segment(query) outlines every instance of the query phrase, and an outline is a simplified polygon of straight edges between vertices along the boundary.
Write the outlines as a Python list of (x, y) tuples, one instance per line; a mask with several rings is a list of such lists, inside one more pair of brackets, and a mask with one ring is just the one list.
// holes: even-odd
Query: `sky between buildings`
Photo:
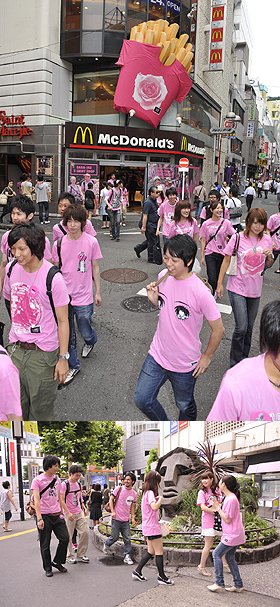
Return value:
[(249, 77), (267, 86), (268, 90), (269, 96), (280, 96), (280, 70), (279, 66), (280, 48), (280, 38), (279, 34), (280, 20), (280, 0), (245, 0), (247, 11), (249, 18), (253, 47), (251, 57)]

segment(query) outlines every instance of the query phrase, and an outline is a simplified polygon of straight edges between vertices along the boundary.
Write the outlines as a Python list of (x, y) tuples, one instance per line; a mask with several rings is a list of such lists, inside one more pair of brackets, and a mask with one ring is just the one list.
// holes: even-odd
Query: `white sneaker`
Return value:
[(59, 384), (58, 389), (62, 389), (61, 388), (70, 384), (78, 373), (80, 372), (80, 369), (69, 369), (65, 380), (64, 383)]
[(76, 564), (77, 562), (76, 558), (74, 557), (69, 557), (66, 559), (67, 563), (72, 564)]
[(77, 562), (88, 563), (89, 563), (90, 559), (86, 556), (82, 556), (84, 557), (79, 557), (77, 558)]
[(210, 590), (212, 592), (223, 592), (224, 589), (225, 588), (220, 586), (215, 583), (213, 585), (207, 586), (208, 590)]
[(43, 223), (47, 224), (50, 224), (50, 221), (48, 220)]
[(82, 349), (82, 353), (81, 354), (82, 358), (86, 358), (90, 353), (92, 350), (94, 346), (92, 345), (85, 344)]
[(234, 586), (230, 587), (225, 587), (225, 589), (226, 591), (240, 593), (244, 591), (244, 587), (237, 587)]
[(122, 561), (126, 564), (131, 565), (135, 564), (134, 563), (129, 554), (127, 554), (126, 556), (125, 554), (124, 561)]
[(107, 547), (107, 545), (104, 541), (103, 548), (103, 553), (108, 555), (109, 553), (110, 555), (110, 549), (108, 545)]

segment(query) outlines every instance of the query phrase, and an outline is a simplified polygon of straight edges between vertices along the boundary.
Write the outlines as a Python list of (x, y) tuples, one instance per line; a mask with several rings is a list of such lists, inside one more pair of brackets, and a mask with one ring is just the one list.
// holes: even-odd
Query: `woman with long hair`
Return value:
[(216, 201), (210, 203), (211, 218), (204, 221), (200, 229), (201, 249), (201, 265), (205, 265), (206, 263), (208, 280), (213, 290), (213, 295), (215, 294), (220, 270), (224, 257), (223, 251), (228, 241), (228, 237), (232, 236), (235, 232), (229, 220), (223, 218), (223, 208), (221, 202)]
[(191, 204), (189, 201), (181, 200), (175, 206), (174, 216), (174, 220), (171, 225), (170, 230), (170, 238), (179, 234), (184, 234), (189, 235), (197, 243), (197, 236), (199, 232), (198, 224), (196, 219), (192, 217), (191, 212)]
[(214, 475), (211, 471), (207, 471), (201, 475), (200, 488), (198, 493), (197, 504), (201, 509), (202, 513), (201, 526), (201, 535), (204, 536), (204, 547), (201, 554), (201, 559), (198, 567), (198, 571), (202, 576), (210, 577), (211, 573), (207, 572), (206, 567), (207, 560), (214, 541), (214, 537), (221, 534), (213, 528), (214, 524), (215, 512), (212, 507), (215, 498), (221, 503), (222, 496), (217, 486)]
[(90, 514), (90, 529), (92, 529), (92, 525), (94, 527), (99, 524), (99, 520), (102, 516), (102, 509), (101, 511), (102, 499), (101, 486), (98, 482), (92, 486), (92, 489), (89, 500)]
[(136, 568), (132, 573), (132, 577), (140, 581), (146, 581), (147, 578), (143, 577), (142, 571), (143, 567), (155, 556), (155, 560), (158, 571), (158, 583), (162, 585), (174, 585), (173, 581), (165, 575), (163, 563), (163, 543), (162, 539), (161, 526), (159, 522), (159, 511), (162, 501), (162, 497), (158, 495), (158, 489), (161, 481), (161, 477), (159, 473), (155, 471), (150, 471), (145, 477), (145, 479), (142, 490), (142, 500), (141, 504), (142, 518), (142, 530), (147, 542), (148, 550), (143, 556), (140, 562)]
[[(219, 487), (221, 491), (225, 496), (222, 507), (217, 499), (214, 498), (213, 509), (220, 514), (222, 522), (222, 535), (220, 543), (213, 552), (213, 558), (214, 562), (216, 579), (214, 584), (207, 588), (213, 592), (222, 592), (224, 589), (230, 592), (242, 592), (244, 588), (237, 563), (235, 558), (235, 554), (238, 546), (245, 543), (246, 539), (245, 532), (240, 514), (240, 494), (239, 485), (236, 479), (232, 474), (227, 476), (223, 476), (219, 483)], [(224, 582), (222, 556), (225, 556), (227, 562), (233, 579), (234, 585), (229, 587), (225, 587)]]
[(217, 286), (217, 295), (221, 298), (223, 294), (223, 279), (229, 267), (232, 254), (236, 250), (237, 260), (237, 275), (230, 275), (227, 284), (227, 289), (235, 320), (235, 327), (231, 343), (230, 358), (230, 366), (233, 366), (249, 356), (251, 346), (252, 332), (259, 306), (263, 283), (263, 274), (265, 267), (270, 267), (274, 260), (272, 252), (273, 245), (271, 237), (266, 233), (267, 223), (267, 212), (261, 208), (254, 208), (249, 211), (245, 222), (246, 226), (244, 231), (231, 237), (223, 251), (224, 259), (220, 269)]

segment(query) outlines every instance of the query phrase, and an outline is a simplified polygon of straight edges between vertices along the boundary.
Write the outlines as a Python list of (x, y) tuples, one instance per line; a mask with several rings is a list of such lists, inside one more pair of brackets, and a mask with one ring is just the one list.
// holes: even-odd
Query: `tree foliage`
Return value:
[(148, 473), (151, 469), (151, 465), (152, 463), (157, 461), (159, 457), (157, 448), (152, 448), (149, 453), (149, 454), (146, 465), (145, 472), (146, 473)]
[(81, 464), (85, 468), (90, 464), (109, 468), (117, 466), (119, 460), (123, 458), (122, 441), (123, 431), (114, 421), (96, 421), (84, 422), (68, 421), (70, 422), (39, 423), (39, 432), (41, 436), (41, 448), (45, 454), (52, 454), (56, 455), (62, 459), (62, 469), (66, 470), (73, 462)]

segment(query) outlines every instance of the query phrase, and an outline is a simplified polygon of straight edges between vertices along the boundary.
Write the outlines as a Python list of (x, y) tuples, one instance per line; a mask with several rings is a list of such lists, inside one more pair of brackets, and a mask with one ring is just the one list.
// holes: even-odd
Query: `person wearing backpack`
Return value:
[[(85, 516), (85, 508), (82, 496), (82, 487), (80, 481), (80, 479), (83, 473), (81, 466), (74, 464), (69, 469), (69, 479), (62, 482), (61, 489), (61, 498), (63, 507), (66, 517), (66, 523), (70, 539), (68, 544), (67, 563), (74, 564), (78, 562), (83, 563), (88, 563), (89, 559), (86, 555), (89, 537), (88, 528)], [(72, 539), (75, 529), (78, 535), (77, 558), (73, 555)]]
[(242, 205), (241, 201), (238, 197), (238, 188), (233, 184), (229, 190), (229, 196), (225, 202), (225, 207), (229, 213), (229, 218), (232, 225), (236, 232), (240, 233), (243, 229), (241, 222), (242, 212)]
[(8, 355), (7, 351), (0, 344), (0, 383), (1, 387), (0, 396), (0, 421), (22, 420), (22, 412), (20, 400), (20, 389), (19, 372)]
[[(48, 455), (43, 458), (43, 473), (38, 475), (32, 482), (31, 488), (34, 498), (34, 505), (36, 513), (36, 521), (39, 534), (40, 547), (43, 564), (43, 568), (47, 577), (53, 577), (52, 567), (56, 569), (61, 573), (66, 573), (67, 569), (64, 566), (66, 559), (69, 536), (63, 513), (63, 506), (61, 484), (60, 478), (57, 476), (60, 464), (58, 456)], [(50, 547), (52, 531), (59, 541), (55, 556), (51, 559)]]
[[(76, 204), (74, 196), (71, 194), (66, 192), (62, 192), (59, 196), (58, 201), (58, 211), (61, 217), (61, 221), (53, 226), (53, 243), (64, 235), (68, 234), (68, 229), (66, 225), (63, 225), (63, 216), (66, 209), (68, 206)], [(90, 220), (88, 218), (86, 221), (85, 232), (92, 236), (96, 237), (96, 232)]]
[(16, 512), (18, 510), (15, 503), (13, 499), (13, 495), (11, 490), (9, 481), (5, 481), (1, 484), (3, 488), (0, 494), (0, 508), (4, 514), (4, 521), (3, 526), (4, 532), (10, 532), (13, 530), (9, 526), (9, 522), (12, 517), (11, 508), (11, 504), (14, 508)]
[[(45, 246), (45, 235), (42, 228), (27, 224), (14, 227), (8, 235), (8, 244), (15, 259), (7, 265), (3, 291), (5, 299), (10, 302), (11, 316), (11, 329), (9, 335), (9, 343), (7, 350), (13, 362), (19, 370), (21, 389), (21, 400), (24, 420), (52, 420), (54, 413), (54, 403), (56, 399), (57, 387), (56, 380), (64, 383), (68, 370), (68, 363), (69, 355), (68, 351), (69, 333), (68, 310), (69, 298), (66, 285), (59, 271), (43, 258)], [(50, 272), (53, 278), (49, 283)]]

